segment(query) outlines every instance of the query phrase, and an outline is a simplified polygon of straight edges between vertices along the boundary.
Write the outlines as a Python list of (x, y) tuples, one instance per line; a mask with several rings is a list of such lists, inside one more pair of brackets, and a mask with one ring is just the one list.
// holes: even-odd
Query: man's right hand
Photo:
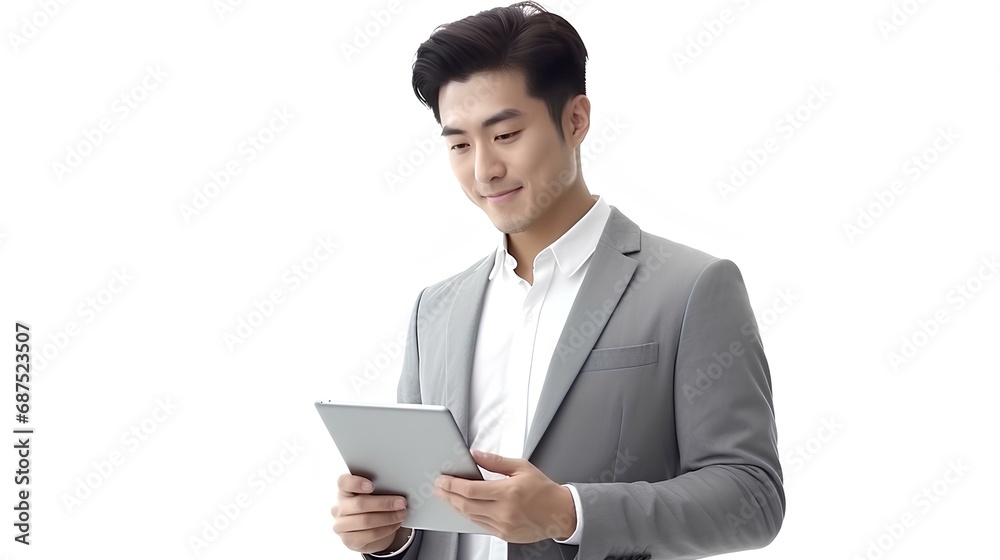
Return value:
[[(400, 527), (406, 516), (405, 498), (397, 495), (369, 495), (373, 488), (370, 481), (366, 478), (345, 473), (338, 480), (338, 502), (330, 509), (334, 519), (334, 532), (338, 534), (346, 547), (356, 552), (369, 553), (385, 553), (397, 551), (407, 540), (412, 529)], [(394, 503), (398, 500), (401, 502), (398, 506)]]

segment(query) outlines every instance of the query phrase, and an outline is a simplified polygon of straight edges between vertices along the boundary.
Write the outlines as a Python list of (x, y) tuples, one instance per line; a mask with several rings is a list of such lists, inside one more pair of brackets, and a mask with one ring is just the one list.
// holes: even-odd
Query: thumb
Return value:
[(478, 450), (472, 450), (473, 456), (479, 465), (490, 471), (508, 475), (515, 473), (518, 469), (517, 459), (504, 457), (499, 455)]

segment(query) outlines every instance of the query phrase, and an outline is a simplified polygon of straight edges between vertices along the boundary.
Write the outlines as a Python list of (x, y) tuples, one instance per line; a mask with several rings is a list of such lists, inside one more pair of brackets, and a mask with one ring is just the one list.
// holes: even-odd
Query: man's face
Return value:
[[(450, 164), (467, 197), (484, 211), (498, 230), (510, 234), (528, 230), (541, 221), (578, 180), (575, 150), (580, 141), (570, 133), (569, 103), (563, 113), (564, 142), (560, 138), (543, 100), (527, 96), (522, 73), (518, 72), (475, 73), (467, 82), (448, 82), (439, 92), (439, 112)], [(490, 197), (513, 191), (502, 197)]]

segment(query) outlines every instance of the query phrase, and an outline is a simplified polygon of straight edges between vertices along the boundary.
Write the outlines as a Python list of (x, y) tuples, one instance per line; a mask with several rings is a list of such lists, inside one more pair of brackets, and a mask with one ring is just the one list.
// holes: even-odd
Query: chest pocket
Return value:
[(622, 347), (601, 348), (592, 350), (581, 368), (581, 372), (611, 370), (642, 366), (656, 363), (658, 359), (658, 343), (657, 341), (642, 344)]

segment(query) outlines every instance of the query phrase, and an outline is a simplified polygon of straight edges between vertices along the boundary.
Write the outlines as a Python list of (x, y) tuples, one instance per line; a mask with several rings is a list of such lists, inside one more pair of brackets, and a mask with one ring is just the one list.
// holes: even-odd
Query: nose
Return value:
[(491, 184), (495, 178), (502, 178), (505, 173), (505, 167), (498, 157), (492, 147), (487, 145), (482, 147), (477, 148), (475, 159), (475, 178), (479, 183), (487, 185)]

